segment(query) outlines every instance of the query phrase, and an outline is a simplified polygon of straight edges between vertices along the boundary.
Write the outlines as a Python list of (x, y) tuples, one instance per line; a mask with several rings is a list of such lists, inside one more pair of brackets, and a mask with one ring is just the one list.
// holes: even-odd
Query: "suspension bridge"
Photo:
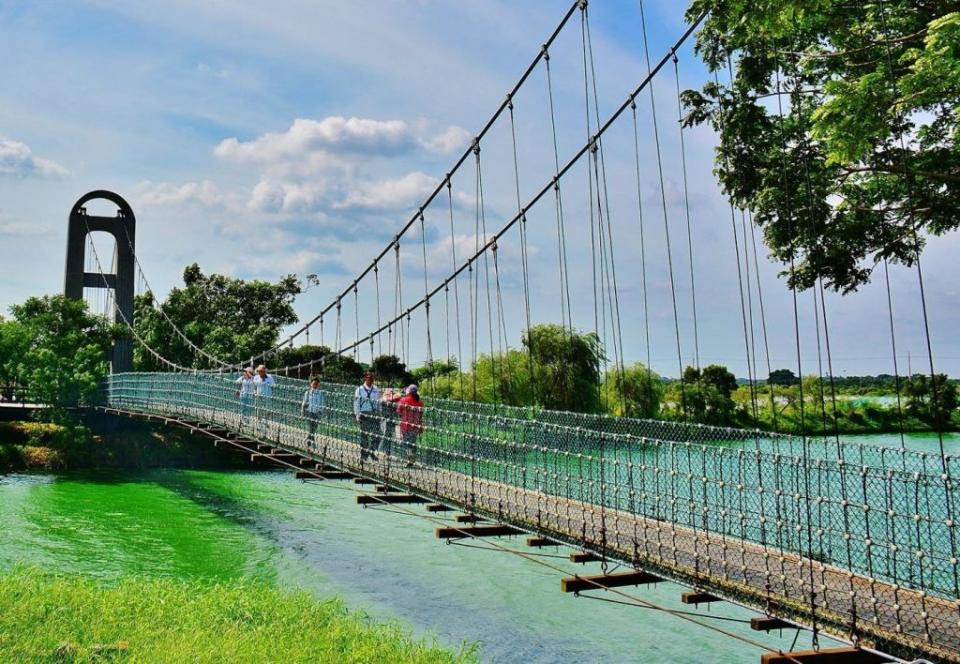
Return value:
[[(651, 338), (648, 284), (658, 279), (669, 282), (668, 312), (679, 371), (684, 370), (684, 339), (699, 369), (701, 338), (685, 127), (682, 121), (680, 57), (704, 17), (696, 18), (659, 57), (650, 53), (645, 22), (641, 27), (646, 72), (602, 114), (587, 2), (573, 2), (476, 137), (381, 250), (316, 314), (287, 337), (251, 357), (218, 357), (202, 348), (154, 302), (171, 333), (191, 353), (191, 363), (173, 362), (145, 341), (133, 320), (134, 273), (149, 288), (135, 249), (133, 210), (115, 194), (95, 191), (73, 206), (66, 291), (76, 298), (92, 287), (112, 293), (106, 307), (131, 338), (117, 347), (98, 411), (187, 427), (253, 459), (295, 469), (299, 478), (382, 485), (358, 496), (358, 502), (432, 514), (454, 508), (464, 511), (464, 522), (439, 524), (438, 538), (488, 538), (528, 533), (530, 547), (561, 543), (576, 547), (573, 561), (602, 561), (604, 573), (562, 578), (564, 592), (604, 592), (643, 606), (643, 594), (623, 588), (672, 580), (691, 588), (684, 601), (695, 604), (726, 600), (756, 609), (755, 630), (802, 627), (811, 634), (811, 650), (776, 653), (759, 644), (766, 662), (960, 661), (960, 576), (956, 526), (958, 460), (939, 449), (926, 451), (858, 444), (836, 436), (818, 437), (512, 406), (469, 399), (430, 398), (415, 446), (384, 436), (370, 459), (359, 446), (353, 387), (325, 382), (323, 413), (314, 421), (301, 409), (306, 380), (333, 355), (272, 369), (278, 384), (247, 412), (237, 395), (237, 372), (246, 365), (273, 364), (283, 349), (310, 342), (311, 331), (338, 356), (396, 354), (408, 363), (492, 359), (493, 372), (517, 371), (505, 362), (512, 342), (538, 320), (559, 319), (565, 330), (588, 325), (609, 352), (608, 373), (622, 372), (632, 350), (642, 343), (650, 366)], [(747, 215), (729, 206), (735, 261), (725, 273), (735, 277), (747, 372), (752, 387), (759, 374), (758, 355), (771, 367), (756, 237)], [(546, 156), (518, 146), (519, 107), (534, 94), (543, 113), (537, 139)], [(559, 87), (578, 90), (584, 137), (568, 150), (557, 119), (574, 111), (560, 103)], [(819, 367), (821, 337), (830, 377), (833, 373), (823, 285), (813, 299)], [(85, 238), (96, 230), (114, 233), (119, 250), (108, 267)], [(87, 215), (86, 203), (104, 196), (119, 206), (117, 219)], [(674, 165), (681, 185), (678, 208), (668, 208), (666, 169)], [(673, 91), (669, 131), (657, 106), (656, 84)], [(534, 271), (547, 258), (557, 269), (550, 284), (537, 287)], [(796, 104), (796, 95), (778, 80), (770, 97)], [(132, 372), (135, 346), (140, 357), (163, 371)], [(840, 639), (850, 647), (818, 648), (821, 632)], [(680, 153), (667, 160), (660, 147), (670, 132)], [(657, 205), (645, 207), (644, 183), (652, 177)], [(894, 306), (887, 291), (895, 372)], [(590, 284), (575, 283), (580, 265), (589, 265)], [(629, 311), (642, 311), (642, 325), (623, 324)], [(796, 290), (792, 290), (794, 327), (800, 329)], [(662, 249), (648, 245), (654, 229), (662, 234)], [(692, 330), (683, 331), (681, 311), (689, 309)], [(553, 301), (542, 315), (534, 310), (547, 296)], [(624, 265), (639, 282), (624, 286)], [(565, 66), (573, 82), (555, 81)], [(804, 375), (796, 331), (798, 375)], [(611, 572), (607, 560), (627, 569)]]

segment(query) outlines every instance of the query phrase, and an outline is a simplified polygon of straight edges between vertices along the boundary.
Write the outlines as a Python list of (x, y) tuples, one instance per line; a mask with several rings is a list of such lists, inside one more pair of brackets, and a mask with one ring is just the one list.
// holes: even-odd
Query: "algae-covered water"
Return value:
[[(304, 587), (321, 596), (341, 595), (351, 607), (384, 619), (399, 620), (419, 635), (432, 636), (453, 647), (464, 641), (479, 642), (485, 662), (631, 662), (758, 661), (761, 650), (660, 612), (578, 598), (560, 593), (559, 574), (513, 555), (460, 545), (445, 545), (434, 538), (435, 523), (380, 508), (363, 509), (355, 504), (353, 486), (343, 482), (303, 483), (284, 472), (213, 472), (166, 470), (131, 474), (71, 473), (0, 475), (0, 571), (22, 562), (56, 572), (75, 573), (108, 580), (130, 574), (209, 580), (253, 577), (285, 587)], [(666, 584), (629, 590), (642, 598), (679, 609), (690, 609), (679, 602), (681, 587)], [(788, 647), (793, 633), (779, 637), (752, 633), (744, 623), (705, 619), (726, 630), (773, 646)], [(753, 614), (724, 603), (698, 613), (744, 620)], [(547, 559), (571, 571), (585, 569), (563, 560), (569, 549), (544, 550), (564, 557)], [(500, 540), (524, 550), (521, 538)]]

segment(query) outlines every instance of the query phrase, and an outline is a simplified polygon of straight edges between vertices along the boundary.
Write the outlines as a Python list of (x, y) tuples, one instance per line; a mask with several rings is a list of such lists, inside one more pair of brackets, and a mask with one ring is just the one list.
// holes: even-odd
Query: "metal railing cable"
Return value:
[(474, 263), (485, 256), (524, 216), (534, 206), (548, 193), (554, 189), (555, 183), (564, 177), (583, 157), (589, 153), (598, 139), (604, 135), (633, 103), (665, 65), (671, 61), (673, 55), (693, 33), (705, 17), (705, 13), (691, 22), (682, 35), (648, 73), (626, 99), (566, 163), (551, 180), (534, 194), (523, 208), (482, 244), (470, 257), (419, 300), (405, 309), (400, 314), (365, 336), (339, 348), (335, 352), (339, 354), (350, 352), (357, 346), (366, 343), (373, 337), (421, 308), (461, 274), (474, 269)]
[[(543, 58), (548, 49), (555, 41), (576, 11), (584, 4), (583, 0), (575, 0), (569, 7), (560, 21), (498, 107), (476, 135), (471, 145), (467, 147), (431, 193), (424, 199), (410, 218), (400, 229), (394, 237), (352, 281), (348, 286), (316, 315), (274, 346), (253, 356), (252, 361), (265, 361), (279, 350), (301, 336), (324, 316), (334, 310), (341, 299), (345, 297), (366, 277), (373, 272), (379, 261), (383, 260), (405, 235), (409, 231), (417, 227), (421, 214), (448, 186), (452, 178), (463, 166), (474, 152), (474, 146), (478, 145), (508, 108), (511, 101), (527, 81)], [(244, 362), (230, 365), (235, 368), (243, 367)]]

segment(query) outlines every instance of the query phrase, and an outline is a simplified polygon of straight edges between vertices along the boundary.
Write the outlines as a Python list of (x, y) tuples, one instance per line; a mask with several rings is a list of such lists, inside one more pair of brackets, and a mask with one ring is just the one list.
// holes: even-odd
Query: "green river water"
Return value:
[[(0, 475), (0, 571), (22, 563), (53, 571), (110, 579), (129, 574), (195, 579), (259, 578), (284, 587), (303, 587), (321, 596), (341, 595), (353, 609), (363, 610), (378, 618), (398, 620), (420, 635), (455, 647), (463, 641), (479, 641), (483, 660), (503, 662), (734, 662), (759, 660), (760, 649), (661, 612), (576, 598), (559, 592), (559, 573), (512, 555), (459, 545), (444, 545), (434, 538), (434, 522), (380, 508), (362, 509), (355, 504), (353, 485), (332, 482), (306, 483), (294, 480), (288, 472), (263, 472), (163, 470), (130, 474), (85, 473)], [(789, 647), (793, 633), (768, 636), (751, 632), (745, 623), (712, 620), (718, 616), (748, 620), (752, 613), (724, 603), (700, 610), (704, 621), (771, 647)], [(682, 610), (691, 609), (679, 603), (681, 587), (666, 583), (629, 591), (652, 602)], [(544, 549), (564, 556), (549, 560), (572, 572), (585, 570), (564, 560), (569, 549)], [(910, 443), (934, 451), (935, 439), (918, 437)], [(523, 549), (520, 538), (502, 541)], [(799, 644), (809, 643), (809, 636), (801, 635)], [(874, 436), (870, 443), (886, 442)]]

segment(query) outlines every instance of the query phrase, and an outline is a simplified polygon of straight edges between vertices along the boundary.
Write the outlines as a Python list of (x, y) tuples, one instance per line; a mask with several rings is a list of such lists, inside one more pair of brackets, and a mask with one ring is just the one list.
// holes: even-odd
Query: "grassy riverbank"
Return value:
[(160, 579), (126, 578), (110, 585), (80, 577), (53, 576), (22, 568), (0, 575), (0, 661), (34, 662), (60, 661), (79, 662), (104, 661), (173, 662), (383, 662), (436, 663), (477, 661), (474, 651), (467, 648), (457, 654), (426, 641), (416, 640), (396, 624), (374, 622), (360, 613), (349, 612), (339, 600), (319, 600), (304, 592), (286, 592), (258, 582), (203, 583)]

